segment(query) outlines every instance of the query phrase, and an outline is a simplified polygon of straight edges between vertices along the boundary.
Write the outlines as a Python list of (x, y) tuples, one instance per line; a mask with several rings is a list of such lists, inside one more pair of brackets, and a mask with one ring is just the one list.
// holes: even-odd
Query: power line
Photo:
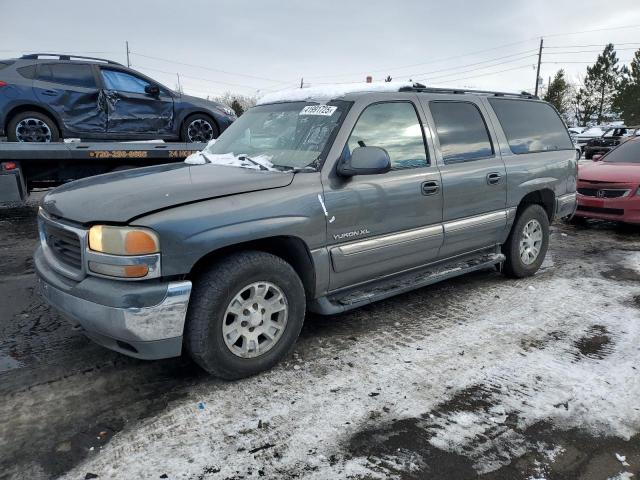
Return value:
[(288, 81), (284, 82), (281, 80), (277, 80), (258, 76), (236, 73), (218, 69), (216, 69), (201, 65), (187, 63), (163, 58), (141, 54), (136, 52), (131, 51), (131, 54), (141, 57), (169, 63), (203, 69), (214, 72), (219, 73), (235, 76), (249, 78), (276, 83), (289, 83)]
[(458, 78), (452, 79), (436, 82), (430, 82), (436, 84), (451, 83), (463, 80), (474, 79), (483, 76), (488, 76), (507, 72), (525, 68), (532, 68), (532, 64), (526, 64), (528, 65), (523, 65), (515, 67), (494, 72), (490, 72), (482, 74), (479, 74), (467, 77)]
[[(228, 82), (199, 77), (188, 75), (181, 74), (182, 77), (189, 78), (206, 82), (219, 84), (246, 88), (256, 90), (256, 87), (247, 85)], [(176, 71), (172, 72), (168, 71), (140, 65), (135, 65), (135, 68), (149, 70), (170, 75), (175, 75)]]
[(488, 65), (471, 69), (461, 71), (457, 71), (452, 73), (436, 76), (415, 77), (419, 80), (423, 80), (430, 81), (434, 79), (438, 79), (443, 78), (454, 76), (456, 75), (469, 73), (474, 71), (483, 70), (488, 68), (492, 68), (498, 66), (511, 63), (529, 58), (538, 56), (534, 54), (530, 54), (525, 56), (510, 60), (496, 63), (492, 65)]
[[(470, 64), (451, 67), (433, 71), (420, 73), (416, 74), (412, 74), (411, 77), (416, 77), (425, 75), (429, 75), (433, 73), (438, 73), (446, 71), (455, 70), (472, 66), (480, 65), (486, 63), (490, 63), (499, 60), (512, 57), (521, 56), (525, 54), (533, 54), (538, 49), (531, 49), (533, 50), (528, 50), (509, 55), (504, 56), (491, 59)], [(516, 61), (521, 58), (517, 58), (510, 61)], [(526, 56), (532, 56), (528, 55)]]

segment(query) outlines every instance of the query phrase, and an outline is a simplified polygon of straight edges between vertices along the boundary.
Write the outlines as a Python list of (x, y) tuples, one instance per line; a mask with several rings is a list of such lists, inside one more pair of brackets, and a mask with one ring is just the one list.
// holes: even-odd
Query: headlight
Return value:
[(142, 255), (159, 253), (159, 239), (156, 233), (151, 230), (147, 229), (132, 227), (119, 227), (98, 225), (91, 227), (89, 234), (89, 248), (97, 252), (115, 255)]
[(89, 252), (87, 252), (88, 268), (93, 273), (110, 277), (134, 279), (154, 278), (160, 275), (159, 239), (157, 234), (150, 229), (133, 227), (121, 227), (97, 225), (90, 228), (88, 238)]
[(222, 106), (219, 108), (227, 114), (227, 115), (235, 117), (236, 115), (235, 111), (229, 107), (223, 106)]

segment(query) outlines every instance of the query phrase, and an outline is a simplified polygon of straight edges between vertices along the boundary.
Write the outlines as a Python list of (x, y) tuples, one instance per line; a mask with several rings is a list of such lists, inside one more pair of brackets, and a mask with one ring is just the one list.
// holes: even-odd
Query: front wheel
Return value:
[(300, 332), (304, 320), (306, 303), (303, 285), (295, 270), (281, 258), (264, 252), (250, 251), (232, 255), (217, 263), (195, 279), (185, 331), (185, 345), (194, 361), (209, 373), (227, 379), (239, 379), (269, 369), (290, 353)]
[(549, 220), (546, 212), (542, 206), (534, 204), (525, 208), (516, 219), (506, 242), (501, 248), (506, 258), (502, 271), (508, 276), (515, 278), (521, 278), (533, 275), (540, 267), (545, 257), (548, 248), (549, 238)]

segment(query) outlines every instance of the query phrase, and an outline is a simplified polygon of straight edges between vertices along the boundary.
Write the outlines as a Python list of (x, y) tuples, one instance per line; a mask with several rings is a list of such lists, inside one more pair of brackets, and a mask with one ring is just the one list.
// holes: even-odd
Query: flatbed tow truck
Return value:
[(124, 169), (183, 161), (187, 156), (204, 148), (207, 144), (175, 142), (166, 143), (144, 142), (95, 142), (39, 143), (0, 142), (0, 206), (19, 206), (26, 202), (30, 193), (35, 189), (50, 188), (78, 179)]

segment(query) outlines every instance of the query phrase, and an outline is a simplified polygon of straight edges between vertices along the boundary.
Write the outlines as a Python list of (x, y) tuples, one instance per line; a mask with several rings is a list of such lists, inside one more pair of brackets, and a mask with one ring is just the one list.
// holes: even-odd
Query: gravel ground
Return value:
[(0, 283), (4, 299), (0, 303), (0, 478), (119, 478), (230, 479), (252, 478), (551, 479), (627, 479), (640, 475), (640, 320), (640, 229), (598, 222), (581, 227), (554, 225), (547, 262), (534, 278), (510, 281), (496, 272), (478, 272), (332, 318), (309, 316), (293, 357), (263, 375), (236, 382), (224, 382), (208, 377), (186, 358), (143, 363), (95, 346), (42, 303), (35, 291), (31, 255), (37, 241), (34, 207), (0, 211)]

